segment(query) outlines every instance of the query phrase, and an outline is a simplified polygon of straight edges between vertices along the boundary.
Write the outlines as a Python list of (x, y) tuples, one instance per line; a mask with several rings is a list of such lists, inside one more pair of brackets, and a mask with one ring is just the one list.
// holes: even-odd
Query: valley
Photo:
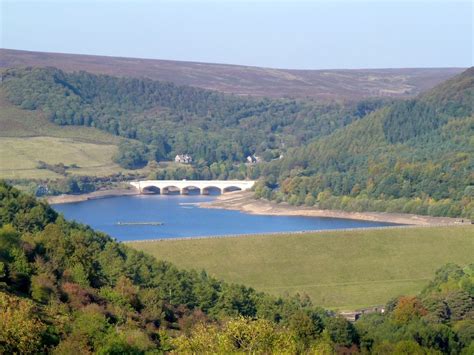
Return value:
[[(470, 182), (472, 181), (473, 153), (470, 137), (473, 133), (471, 104), (474, 75), (472, 68), (409, 100), (397, 100), (378, 97), (356, 101), (342, 101), (338, 102), (240, 97), (203, 89), (147, 79), (121, 78), (81, 72), (69, 73), (53, 68), (5, 69), (2, 84), (7, 126), (15, 127), (8, 115), (10, 109), (20, 116), (45, 118), (63, 132), (80, 128), (104, 135), (113, 138), (117, 148), (98, 149), (96, 154), (88, 145), (91, 156), (99, 154), (100, 158), (86, 167), (74, 162), (70, 164), (81, 167), (76, 175), (73, 167), (64, 177), (71, 178), (89, 175), (93, 178), (111, 173), (145, 177), (152, 180), (179, 180), (258, 179), (254, 196), (279, 202), (350, 212), (385, 212), (471, 219), (473, 209)], [(166, 164), (182, 154), (190, 156), (191, 163)], [(49, 164), (69, 165), (56, 159)], [(32, 169), (32, 163), (27, 163), (21, 169)], [(36, 176), (46, 176), (43, 171)]]
[[(472, 108), (474, 89), (474, 68), (326, 70), (273, 69), (215, 64), (32, 52), (0, 49), (0, 324), (0, 353), (36, 353), (40, 348), (57, 354), (82, 353), (251, 353), (384, 354), (471, 353), (472, 343), (474, 219), (474, 119)], [(377, 311), (349, 321), (340, 313), (375, 306)], [(187, 196), (194, 180), (201, 194), (222, 192), (222, 196)], [(250, 191), (228, 192), (239, 186)], [(410, 225), (386, 227), (392, 223)]]

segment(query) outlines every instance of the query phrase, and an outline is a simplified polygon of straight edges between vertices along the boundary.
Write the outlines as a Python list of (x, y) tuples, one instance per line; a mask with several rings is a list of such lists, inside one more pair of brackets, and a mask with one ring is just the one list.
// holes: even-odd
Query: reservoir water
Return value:
[(105, 232), (121, 241), (184, 237), (201, 236), (226, 235), (314, 230), (325, 230), (347, 228), (365, 228), (392, 225), (388, 223), (329, 218), (286, 216), (270, 216), (246, 214), (238, 211), (199, 208), (195, 203), (209, 201), (216, 197), (199, 195), (195, 196), (141, 195), (137, 196), (125, 196), (92, 200), (74, 203), (53, 205), (54, 209), (63, 214), (68, 219), (87, 224), (98, 230)]

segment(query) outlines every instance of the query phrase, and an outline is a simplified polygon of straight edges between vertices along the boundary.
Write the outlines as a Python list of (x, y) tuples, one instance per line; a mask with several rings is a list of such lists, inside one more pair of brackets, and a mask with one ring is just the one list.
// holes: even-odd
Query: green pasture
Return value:
[(167, 260), (185, 269), (205, 269), (209, 274), (226, 281), (244, 284), (277, 295), (305, 293), (312, 297), (314, 303), (328, 308), (349, 310), (367, 306), (385, 304), (390, 298), (404, 294), (416, 294), (432, 279), (436, 270), (444, 264), (451, 262), (463, 265), (474, 262), (474, 226), (453, 226), (449, 227), (419, 227), (396, 229), (328, 232), (301, 234), (250, 236), (227, 238), (216, 238), (138, 242), (127, 244), (161, 259)]

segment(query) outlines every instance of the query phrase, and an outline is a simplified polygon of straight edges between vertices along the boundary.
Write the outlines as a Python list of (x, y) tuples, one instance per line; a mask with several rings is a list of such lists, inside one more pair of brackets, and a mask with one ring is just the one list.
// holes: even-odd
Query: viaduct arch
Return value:
[(253, 187), (256, 181), (250, 180), (147, 180), (143, 181), (132, 181), (130, 184), (142, 193), (171, 194), (175, 193), (188, 194), (192, 191), (199, 191), (200, 194), (209, 194), (212, 189), (218, 190), (222, 194), (227, 192), (243, 190), (247, 190)]

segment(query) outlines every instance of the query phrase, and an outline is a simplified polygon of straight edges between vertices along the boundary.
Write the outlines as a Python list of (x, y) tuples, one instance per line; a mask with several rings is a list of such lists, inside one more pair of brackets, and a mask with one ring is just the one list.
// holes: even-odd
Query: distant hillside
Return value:
[[(126, 169), (142, 168), (150, 161), (171, 160), (176, 154), (191, 153), (194, 160), (194, 165), (175, 171), (156, 170), (149, 177), (175, 179), (214, 179), (267, 177), (266, 185), (257, 189), (257, 195), (298, 204), (316, 205), (322, 208), (383, 211), (474, 218), (473, 198), (474, 162), (472, 100), (474, 96), (474, 69), (469, 69), (415, 98), (403, 100), (385, 99), (370, 99), (353, 102), (318, 102), (313, 100), (242, 97), (194, 87), (147, 79), (116, 77), (79, 72), (69, 73), (53, 68), (3, 69), (2, 86), (9, 101), (21, 109), (38, 113), (58, 125), (89, 126), (132, 140), (119, 146), (114, 160)], [(248, 156), (255, 153), (262, 164), (244, 164)]]
[[(472, 139), (474, 135), (473, 99), (474, 95), (474, 69), (470, 68), (463, 73), (415, 99), (395, 103), (372, 113), (353, 123), (290, 153), (287, 158), (273, 164), (265, 173), (270, 181), (258, 190), (258, 195), (297, 204), (317, 205), (322, 208), (342, 209), (359, 211), (368, 210), (451, 216), (474, 218), (474, 147)], [(279, 177), (279, 189), (274, 185), (275, 177)]]
[[(23, 109), (45, 113), (49, 120), (57, 124), (95, 127), (113, 134), (140, 141), (148, 147), (136, 146), (134, 157), (142, 156), (122, 166), (127, 167), (144, 166), (149, 158), (157, 160), (171, 160), (176, 154), (191, 153), (194, 160), (208, 166), (213, 163), (224, 162), (229, 164), (245, 162), (248, 155), (257, 154), (265, 160), (276, 158), (289, 147), (298, 146), (316, 137), (328, 134), (336, 129), (362, 117), (385, 104), (387, 100), (378, 99), (366, 100), (355, 103), (318, 103), (300, 100), (241, 97), (209, 90), (148, 79), (121, 78), (84, 72), (67, 73), (54, 68), (4, 69), (2, 85), (10, 102)], [(126, 146), (124, 154), (130, 157), (130, 147)]]
[(82, 70), (98, 74), (106, 74), (115, 76), (144, 77), (156, 80), (168, 81), (181, 85), (188, 85), (241, 95), (302, 98), (307, 97), (322, 99), (357, 99), (382, 96), (397, 97), (407, 97), (414, 96), (461, 72), (462, 68), (398, 69), (331, 70), (302, 70), (276, 69), (231, 65), (160, 60), (50, 53), (0, 49), (0, 68), (23, 67), (42, 67), (51, 66), (70, 72)]

